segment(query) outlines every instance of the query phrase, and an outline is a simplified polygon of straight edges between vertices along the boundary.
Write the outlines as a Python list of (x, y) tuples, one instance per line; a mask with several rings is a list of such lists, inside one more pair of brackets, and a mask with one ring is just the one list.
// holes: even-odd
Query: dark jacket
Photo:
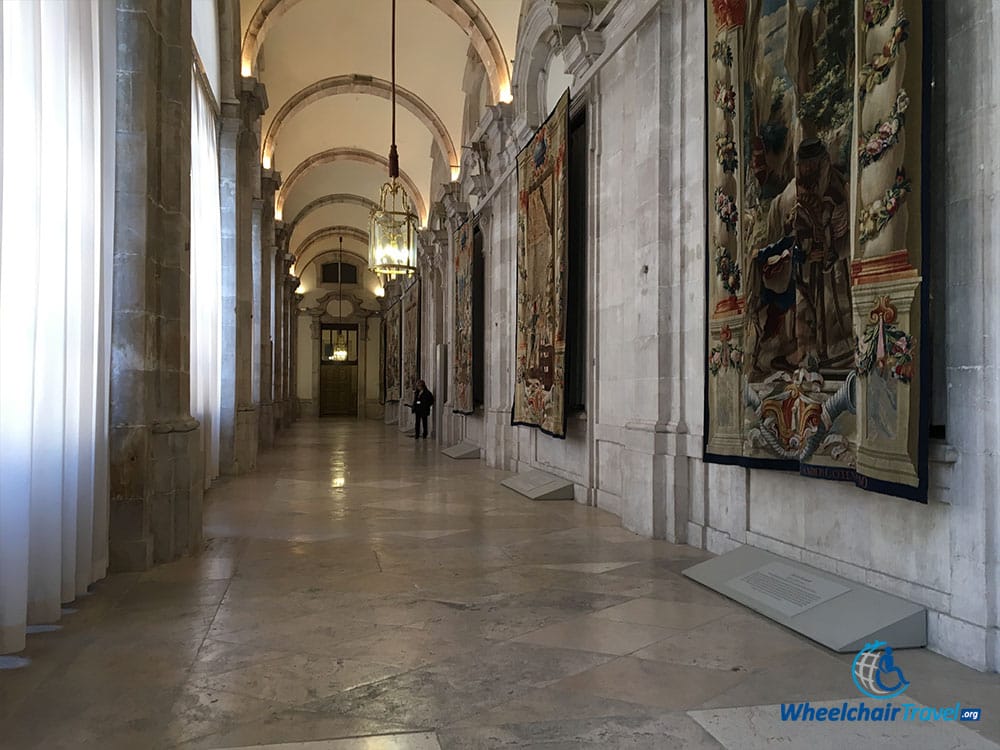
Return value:
[(428, 416), (434, 403), (434, 396), (428, 389), (421, 391), (414, 391), (413, 401), (411, 408), (414, 413), (419, 416)]

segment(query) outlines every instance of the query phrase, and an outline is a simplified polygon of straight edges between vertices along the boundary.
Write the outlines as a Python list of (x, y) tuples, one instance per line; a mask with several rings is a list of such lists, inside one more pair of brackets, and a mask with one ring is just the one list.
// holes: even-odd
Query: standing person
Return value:
[(421, 424), (423, 428), (423, 437), (427, 439), (428, 433), (428, 419), (431, 409), (434, 404), (434, 395), (427, 389), (425, 381), (421, 380), (417, 381), (412, 405), (412, 409), (416, 418), (414, 439), (421, 437)]

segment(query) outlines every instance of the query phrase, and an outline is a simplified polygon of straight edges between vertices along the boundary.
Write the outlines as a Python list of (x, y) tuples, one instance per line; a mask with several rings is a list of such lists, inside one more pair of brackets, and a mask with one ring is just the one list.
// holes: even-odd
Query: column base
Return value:
[(141, 539), (112, 541), (109, 547), (109, 573), (142, 572), (150, 569), (153, 565), (153, 551), (154, 547), (152, 535)]
[(275, 431), (274, 414), (274, 406), (273, 402), (265, 402), (260, 405), (259, 420), (259, 444), (261, 448), (268, 449), (272, 448), (274, 444)]
[(260, 417), (257, 405), (247, 407), (242, 407), (237, 410), (236, 423), (234, 474), (245, 474), (255, 469), (259, 442), (259, 421)]

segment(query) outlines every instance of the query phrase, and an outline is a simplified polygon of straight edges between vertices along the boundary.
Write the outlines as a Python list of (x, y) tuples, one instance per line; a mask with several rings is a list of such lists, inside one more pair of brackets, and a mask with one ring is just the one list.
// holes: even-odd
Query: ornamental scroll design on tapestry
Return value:
[(921, 415), (927, 407), (924, 348), (917, 349), (927, 297), (922, 209), (923, 71), (924, 6), (921, 0), (705, 0), (709, 35), (705, 51), (707, 116), (707, 260), (706, 461), (799, 471), (805, 476), (852, 481), (865, 489), (927, 501), (926, 439)]
[(452, 353), (453, 396), (453, 412), (463, 414), (472, 414), (474, 409), (472, 376), (473, 362), (473, 242), (474, 219), (461, 224), (455, 234), (454, 279), (454, 319)]
[(513, 425), (533, 426), (552, 436), (562, 438), (566, 435), (565, 395), (568, 244), (568, 184), (567, 165), (569, 96), (567, 91), (549, 116), (517, 158), (518, 203), (516, 249), (516, 270), (517, 276), (514, 398), (511, 421)]

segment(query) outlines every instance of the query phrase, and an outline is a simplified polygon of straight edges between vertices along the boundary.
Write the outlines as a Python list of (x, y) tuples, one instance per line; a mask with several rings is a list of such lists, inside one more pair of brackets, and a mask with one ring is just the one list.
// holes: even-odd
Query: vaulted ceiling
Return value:
[[(269, 106), (262, 123), (262, 163), (281, 172), (283, 183), (276, 203), (286, 224), (294, 224), (289, 250), (315, 257), (336, 246), (338, 234), (332, 228), (367, 233), (370, 204), (387, 178), (386, 158), (390, 142), (390, 41), (392, 0), (241, 0), (243, 75), (253, 75), (266, 86)], [(517, 0), (397, 0), (397, 141), (404, 180), (422, 224), (443, 180), (457, 177), (466, 94), (463, 88), (470, 59), (484, 67), (489, 103), (510, 99), (510, 72), (521, 2)], [(361, 233), (344, 237), (352, 252), (364, 253)]]

